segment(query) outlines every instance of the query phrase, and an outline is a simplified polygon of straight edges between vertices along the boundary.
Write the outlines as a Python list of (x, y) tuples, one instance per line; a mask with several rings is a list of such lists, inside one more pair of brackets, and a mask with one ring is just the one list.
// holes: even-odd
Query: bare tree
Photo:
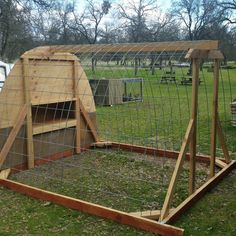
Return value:
[(73, 12), (73, 19), (71, 22), (70, 29), (71, 29), (78, 34), (81, 34), (87, 42), (91, 44), (95, 44), (98, 40), (99, 35), (101, 31), (101, 27), (100, 27), (102, 19), (104, 18), (104, 16), (108, 14), (111, 7), (111, 5), (109, 1), (105, 0), (101, 4), (92, 0), (86, 0), (86, 4), (85, 8), (82, 13), (80, 13), (75, 9)]
[(228, 0), (230, 1), (225, 1), (219, 2), (220, 7), (221, 6), (223, 13), (224, 11), (225, 20), (229, 22), (231, 24), (236, 24), (236, 19), (235, 15), (236, 11), (236, 0)]
[(172, 2), (172, 13), (180, 22), (180, 26), (181, 24), (185, 27), (182, 28), (186, 31), (187, 39), (192, 40), (201, 39), (206, 37), (209, 33), (209, 29), (218, 24), (218, 25), (222, 24), (223, 20), (223, 16), (220, 10), (219, 6), (215, 0), (180, 0)]
[(124, 5), (122, 4), (118, 4), (118, 14), (121, 19), (123, 19), (124, 23), (124, 27), (125, 27), (129, 37), (129, 41), (134, 42), (140, 42), (147, 41), (149, 31), (147, 23), (148, 19), (148, 16), (151, 16), (155, 14), (158, 8), (155, 0), (140, 0), (139, 2), (135, 2), (130, 0), (131, 1), (127, 1)]
[(150, 33), (152, 36), (152, 41), (169, 41), (178, 40), (179, 38), (179, 34), (180, 32), (178, 22), (177, 23), (171, 14), (165, 14), (160, 16), (158, 17), (160, 18), (156, 18), (150, 24), (149, 29)]
[(3, 0), (0, 4), (0, 57), (4, 59), (11, 59), (15, 57), (20, 53), (26, 48), (31, 45), (32, 40), (30, 32), (29, 23), (27, 17), (27, 13), (26, 9), (17, 8), (17, 2), (10, 0)]

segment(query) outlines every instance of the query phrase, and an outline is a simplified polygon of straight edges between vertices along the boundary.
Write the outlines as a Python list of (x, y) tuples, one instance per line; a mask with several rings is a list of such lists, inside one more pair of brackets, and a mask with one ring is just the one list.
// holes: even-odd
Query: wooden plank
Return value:
[(29, 71), (29, 60), (28, 58), (24, 58), (23, 60), (22, 58), (23, 71), (22, 69), (23, 74), (24, 88), (24, 93), (25, 103), (27, 108), (26, 125), (27, 141), (26, 139), (27, 145), (27, 152), (28, 168), (33, 168), (34, 166), (34, 156), (33, 137), (32, 117), (31, 104), (31, 99)]
[(75, 102), (75, 108), (76, 124), (76, 147), (75, 149), (77, 154), (81, 153), (81, 139), (80, 128), (81, 128), (80, 124), (81, 120), (80, 107), (79, 97), (77, 97), (77, 100)]
[(226, 163), (230, 163), (231, 159), (229, 153), (226, 142), (225, 143), (225, 138), (222, 130), (219, 118), (219, 116), (217, 113), (217, 132), (218, 136), (222, 149)]
[(209, 54), (208, 55), (208, 59), (212, 59), (215, 60), (213, 59), (223, 60), (224, 58), (224, 57), (223, 53), (219, 50), (210, 50)]
[(220, 64), (219, 60), (215, 60), (214, 63), (214, 73), (213, 92), (212, 111), (212, 115), (211, 134), (211, 139), (210, 154), (211, 158), (210, 165), (210, 172), (209, 176), (212, 177), (215, 175), (215, 169), (216, 151), (216, 136), (217, 132), (218, 106), (218, 94), (219, 78), (219, 74)]
[[(137, 43), (115, 44), (106, 44), (84, 45), (62, 45), (47, 47), (43, 48), (42, 46), (39, 50), (43, 51), (47, 51), (52, 53), (55, 52), (69, 52), (74, 54), (79, 53), (96, 53), (129, 52), (160, 52), (164, 51), (168, 52), (175, 51), (186, 51), (190, 48), (204, 49), (209, 50), (214, 49), (218, 49), (218, 41), (210, 40), (201, 40), (197, 41), (178, 41), (166, 42), (144, 43)], [(32, 53), (36, 54), (37, 52), (36, 50)]]
[[(132, 212), (128, 213), (131, 214), (131, 215), (145, 218), (153, 220), (158, 220), (161, 214), (161, 210), (146, 210), (148, 211)], [(171, 210), (170, 208), (170, 212), (174, 210), (174, 208), (172, 208)]]
[(81, 116), (80, 111), (80, 106), (79, 97), (77, 92), (78, 82), (79, 84), (79, 80), (78, 69), (79, 71), (78, 61), (76, 60), (74, 60), (73, 65), (73, 94), (74, 98), (76, 98), (75, 106), (75, 110), (76, 126), (76, 138), (75, 149), (77, 154), (79, 154), (81, 151), (81, 140), (80, 135), (81, 137), (80, 130), (80, 121), (81, 123), (80, 116)]
[(1, 185), (18, 192), (41, 200), (48, 201), (73, 209), (77, 210), (97, 216), (115, 221), (119, 223), (124, 224), (153, 233), (163, 235), (168, 235), (178, 236), (183, 235), (183, 229), (178, 228), (170, 225), (162, 224), (158, 223), (158, 222), (147, 219), (140, 217), (134, 216), (124, 212), (105, 207), (95, 204), (81, 200), (62, 195), (47, 191), (37, 188), (26, 185), (10, 180), (0, 180), (0, 185)]
[(33, 107), (35, 105), (42, 105), (46, 104), (44, 105), (48, 104), (59, 103), (63, 102), (63, 103), (65, 102), (76, 101), (76, 98), (62, 98), (58, 100), (53, 100), (55, 101), (46, 99), (44, 100), (45, 99), (40, 99), (40, 100), (36, 102), (37, 101), (33, 101), (32, 103)]
[(99, 138), (95, 127), (89, 116), (82, 103), (80, 99), (79, 100), (79, 104), (81, 113), (86, 123), (86, 124), (91, 132), (91, 133), (93, 137), (95, 142), (98, 142), (99, 140)]
[(27, 109), (26, 105), (24, 105), (21, 110), (19, 116), (18, 114), (17, 120), (16, 120), (14, 125), (0, 153), (0, 169), (3, 164), (12, 146), (19, 131), (23, 124), (27, 113)]
[(205, 50), (190, 48), (187, 53), (185, 57), (187, 59), (207, 59), (209, 54), (209, 50)]
[(62, 129), (76, 126), (76, 119), (63, 119), (59, 120), (55, 120), (47, 121), (46, 123), (42, 123), (34, 124), (33, 127), (33, 135), (35, 135), (48, 132), (54, 131)]
[(1, 170), (0, 173), (0, 179), (7, 179), (10, 174), (11, 170), (10, 167), (9, 169)]
[(227, 162), (226, 164), (224, 161), (217, 159), (216, 159), (215, 163), (216, 161), (216, 166), (217, 166), (221, 168), (223, 168), (227, 166)]
[[(74, 150), (72, 149), (57, 153), (47, 156), (41, 157), (40, 159), (36, 159), (35, 162), (35, 166), (38, 166), (46, 164), (56, 160), (61, 160), (59, 159), (71, 157), (74, 153)], [(13, 174), (18, 173), (22, 171), (27, 170), (27, 163), (22, 163), (24, 164), (19, 164), (12, 167), (11, 168), (11, 174)]]
[(13, 68), (5, 81), (4, 86), (1, 91), (0, 94), (0, 112), (1, 116), (0, 123), (0, 128), (6, 128), (14, 126), (14, 124), (20, 111), (20, 110), (24, 104), (24, 96), (22, 88), (23, 84), (22, 73), (22, 63), (19, 59), (15, 64)]
[[(142, 154), (168, 158), (177, 159), (179, 155), (179, 152), (177, 151), (168, 150), (160, 149), (149, 147), (142, 146), (124, 143), (122, 143), (112, 142), (112, 148), (117, 149), (125, 150), (126, 151), (140, 153)], [(201, 163), (204, 163), (209, 164), (210, 162), (210, 156), (197, 154), (196, 156), (196, 160)], [(189, 162), (190, 155), (189, 153), (186, 153), (186, 158)], [(218, 158), (219, 160), (223, 160), (224, 159)]]
[(198, 98), (199, 78), (199, 67), (200, 63), (199, 59), (193, 59), (192, 62), (192, 106), (191, 117), (193, 120), (193, 129), (192, 136), (190, 140), (190, 150), (189, 169), (189, 195), (191, 195), (195, 190), (195, 181), (196, 163), (196, 151), (197, 153), (196, 146), (197, 124), (197, 118), (198, 102)]
[(188, 50), (188, 52), (185, 57), (187, 59), (207, 59), (212, 60), (210, 59), (216, 60), (214, 59), (223, 60), (224, 58), (224, 57), (221, 51), (217, 50), (213, 50), (207, 49), (209, 50), (204, 49), (200, 49), (192, 48)]
[(193, 129), (194, 120), (191, 119), (187, 128), (187, 130), (183, 141), (179, 155), (176, 163), (174, 171), (172, 175), (168, 189), (166, 195), (165, 200), (163, 205), (161, 214), (160, 221), (164, 221), (163, 220), (169, 213), (170, 204), (172, 200), (174, 193), (178, 177), (179, 177), (182, 167), (186, 152), (188, 144), (189, 144)]
[(163, 222), (168, 223), (172, 223), (178, 219), (184, 212), (192, 206), (207, 192), (211, 189), (220, 181), (226, 176), (235, 168), (236, 168), (236, 161), (232, 161), (213, 177), (210, 179), (198, 189), (190, 196), (186, 199), (176, 208), (164, 219), (163, 218)]

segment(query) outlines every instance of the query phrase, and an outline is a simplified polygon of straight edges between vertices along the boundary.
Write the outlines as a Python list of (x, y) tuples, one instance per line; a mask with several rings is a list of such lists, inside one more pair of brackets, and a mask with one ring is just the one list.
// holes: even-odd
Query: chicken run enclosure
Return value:
[[(128, 44), (68, 45), (39, 47), (24, 53), (12, 69), (0, 93), (0, 143), (1, 185), (32, 197), (51, 202), (160, 235), (183, 235), (183, 229), (170, 225), (236, 166), (232, 158), (235, 153), (235, 127), (231, 127), (230, 103), (236, 98), (232, 88), (236, 83), (232, 70), (222, 66), (224, 58), (219, 49), (218, 41), (181, 41), (175, 42)], [(103, 79), (117, 81), (113, 89), (106, 87), (99, 93), (100, 101), (109, 93), (113, 98), (124, 102), (108, 106), (96, 105), (89, 80), (103, 81)], [(136, 81), (141, 83), (118, 83), (124, 79), (129, 82)]]

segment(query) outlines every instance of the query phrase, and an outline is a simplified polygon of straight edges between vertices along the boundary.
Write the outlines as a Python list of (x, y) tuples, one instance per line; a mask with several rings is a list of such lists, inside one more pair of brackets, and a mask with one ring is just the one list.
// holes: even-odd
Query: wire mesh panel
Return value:
[[(77, 198), (127, 212), (151, 212), (162, 208), (171, 176), (176, 164), (176, 159), (170, 158), (170, 152), (173, 157), (180, 149), (190, 117), (193, 78), (191, 61), (184, 58), (189, 48), (209, 49), (218, 49), (214, 41), (201, 41), (197, 42), (181, 42), (177, 43), (74, 46), (56, 46), (39, 48), (26, 53), (16, 63), (4, 85), (0, 94), (0, 110), (1, 118), (0, 125), (2, 151), (9, 142), (10, 150), (2, 162), (2, 169), (9, 168), (14, 172), (20, 172), (12, 176), (14, 180), (47, 190)], [(210, 155), (211, 123), (211, 108), (213, 92), (213, 79), (212, 62), (202, 59), (200, 73), (197, 130), (197, 155)], [(231, 103), (235, 95), (232, 88), (235, 84), (234, 77), (235, 69), (221, 68), (220, 73), (219, 104), (219, 114), (230, 151), (235, 155), (235, 137), (231, 134), (235, 131), (231, 124)], [(188, 196), (188, 164), (186, 161), (177, 186), (172, 207), (178, 206)], [(208, 166), (197, 163), (196, 184), (199, 188), (208, 178)], [(34, 168), (21, 172), (31, 162), (33, 157)], [(218, 143), (217, 157), (222, 157), (222, 152)], [(24, 122), (24, 116), (28, 117)]]

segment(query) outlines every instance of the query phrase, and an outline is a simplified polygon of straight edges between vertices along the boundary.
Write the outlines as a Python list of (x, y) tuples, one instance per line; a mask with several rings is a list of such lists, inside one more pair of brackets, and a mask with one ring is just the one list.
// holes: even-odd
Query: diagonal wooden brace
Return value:
[(15, 123), (15, 124), (12, 129), (0, 153), (0, 168), (1, 168), (12, 146), (19, 131), (23, 124), (27, 113), (27, 110), (26, 103), (21, 110)]
[(191, 137), (193, 131), (194, 121), (195, 120), (191, 119), (188, 126), (182, 145), (177, 161), (171, 180), (167, 191), (166, 196), (161, 213), (160, 220), (161, 221), (163, 221), (165, 217), (166, 218), (169, 213), (170, 206), (174, 193), (177, 181), (181, 171), (183, 164), (184, 160), (188, 145), (189, 145)]
[(90, 130), (95, 142), (98, 142), (99, 140), (99, 138), (95, 127), (89, 116), (82, 103), (80, 99), (79, 100), (79, 105), (81, 113), (87, 125)]

